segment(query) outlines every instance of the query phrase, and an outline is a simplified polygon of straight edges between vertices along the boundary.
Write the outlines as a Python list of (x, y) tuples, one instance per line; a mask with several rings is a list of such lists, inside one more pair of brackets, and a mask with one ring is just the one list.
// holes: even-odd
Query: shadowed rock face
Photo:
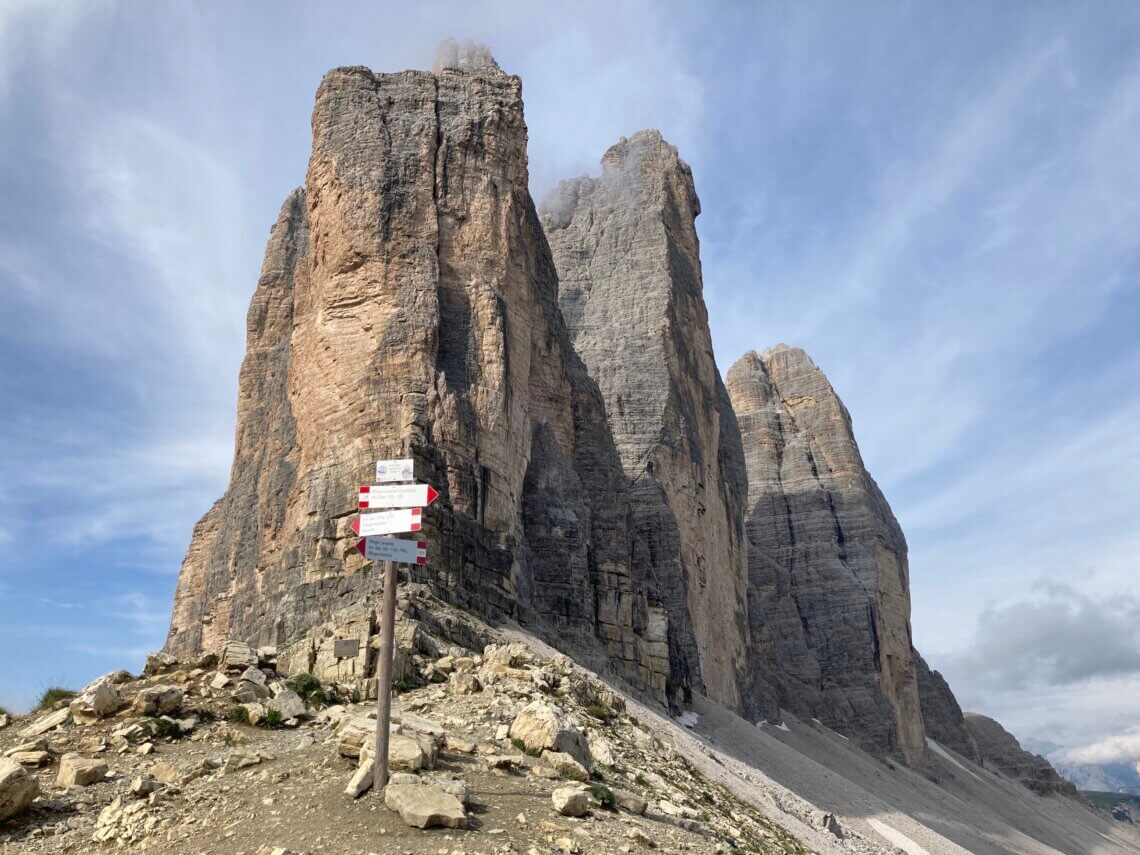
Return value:
[(642, 131), (610, 148), (602, 158), (602, 176), (564, 181), (543, 205), (542, 217), (560, 280), (559, 302), (573, 344), (600, 388), (625, 476), (631, 481), (632, 528), (648, 552), (638, 558), (648, 566), (654, 595), (667, 614), (672, 690), (698, 689), (735, 708), (741, 707), (740, 681), (744, 672), (746, 583), (742, 520), (746, 488), (743, 453), (736, 418), (714, 361), (703, 290), (695, 221), (700, 209), (689, 168), (657, 131)]
[(1016, 738), (993, 719), (974, 713), (965, 713), (965, 723), (977, 746), (983, 765), (991, 766), (1014, 778), (1031, 790), (1043, 795), (1057, 793), (1079, 799), (1078, 791), (1072, 783), (1062, 778), (1045, 758), (1022, 749)]
[(626, 482), (606, 422), (602, 399), (570, 344), (557, 304), (557, 277), (529, 192), (520, 79), (504, 74), (485, 51), (466, 47), (442, 51), (437, 74), (413, 71), (378, 75), (360, 67), (329, 71), (318, 89), (313, 116), (313, 147), (304, 189), (290, 196), (273, 231), (250, 314), (248, 350), (240, 381), (237, 447), (229, 490), (196, 528), (179, 580), (167, 649), (179, 656), (219, 648), (228, 637), (260, 644), (286, 642), (378, 587), (380, 574), (365, 573), (348, 526), (355, 513), (355, 487), (369, 482), (376, 458), (409, 455), (442, 496), (424, 520), (431, 564), (412, 570), (449, 599), (489, 616), (526, 620), (584, 657), (607, 658), (631, 681), (663, 694), (668, 671), (665, 634), (646, 596), (627, 528)]
[(978, 747), (968, 727), (959, 704), (946, 681), (938, 671), (932, 671), (916, 649), (914, 655), (922, 715), (927, 736), (944, 746), (975, 762), (982, 762)]
[(775, 687), (778, 704), (799, 714), (815, 716), (844, 733), (854, 735), (875, 751), (898, 751), (911, 765), (920, 762), (925, 747), (909, 621), (910, 603), (905, 539), (888, 505), (862, 463), (846, 409), (820, 371), (802, 350), (780, 346), (762, 354), (748, 353), (728, 371), (727, 384), (741, 429), (748, 474), (748, 612), (755, 671)]

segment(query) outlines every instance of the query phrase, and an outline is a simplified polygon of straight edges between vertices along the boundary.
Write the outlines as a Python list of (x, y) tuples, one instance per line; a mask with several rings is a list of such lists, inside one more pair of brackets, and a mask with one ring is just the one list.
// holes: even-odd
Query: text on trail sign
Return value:
[(359, 487), (359, 508), (399, 508), (422, 507), (430, 505), (439, 495), (429, 484), (396, 484), (365, 486)]
[(422, 508), (416, 507), (403, 509), (384, 511), (368, 514), (363, 514), (351, 523), (351, 530), (357, 535), (362, 537), (420, 531), (422, 522)]
[(426, 542), (406, 540), (386, 537), (369, 537), (359, 540), (356, 547), (367, 560), (389, 561), (410, 564), (425, 564), (427, 559)]
[(390, 460), (380, 460), (376, 462), (376, 482), (381, 483), (399, 481), (413, 481), (414, 459), (392, 459)]

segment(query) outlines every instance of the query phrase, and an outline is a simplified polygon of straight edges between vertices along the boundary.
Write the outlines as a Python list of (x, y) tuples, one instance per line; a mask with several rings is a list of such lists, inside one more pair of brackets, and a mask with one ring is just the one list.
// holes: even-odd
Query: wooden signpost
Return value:
[(410, 458), (376, 461), (376, 486), (361, 486), (358, 491), (358, 508), (384, 508), (393, 509), (372, 514), (362, 514), (352, 525), (352, 530), (363, 538), (357, 543), (357, 548), (367, 559), (385, 562), (380, 632), (381, 644), (377, 666), (377, 712), (373, 774), (373, 790), (379, 794), (388, 782), (388, 754), (391, 702), (392, 669), (397, 576), (396, 563), (423, 564), (427, 562), (427, 545), (425, 541), (401, 539), (382, 535), (420, 531), (422, 519), (422, 508), (432, 503), (439, 495), (429, 484), (393, 483), (413, 480), (414, 461)]

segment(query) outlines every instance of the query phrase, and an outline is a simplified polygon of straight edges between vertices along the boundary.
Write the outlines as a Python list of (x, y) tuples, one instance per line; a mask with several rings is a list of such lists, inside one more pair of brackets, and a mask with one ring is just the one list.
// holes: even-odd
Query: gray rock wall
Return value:
[(922, 656), (915, 649), (914, 654), (921, 708), (926, 734), (942, 745), (975, 762), (981, 763), (981, 755), (967, 725), (961, 708), (947, 682), (938, 671), (931, 670)]
[(875, 750), (897, 752), (913, 765), (921, 761), (925, 747), (909, 621), (910, 608), (906, 542), (889, 506), (863, 465), (852, 431), (849, 414), (820, 370), (802, 350), (780, 346), (759, 355), (750, 351), (728, 370), (727, 385), (739, 421), (747, 464), (749, 491), (746, 524), (749, 581), (748, 612), (755, 671), (774, 684), (779, 705), (801, 715), (813, 716)]
[(681, 693), (694, 688), (739, 709), (747, 643), (746, 588), (742, 511), (746, 493), (743, 451), (733, 410), (715, 363), (704, 298), (695, 221), (700, 209), (690, 169), (657, 131), (642, 131), (608, 149), (603, 158), (601, 176), (563, 182), (543, 205), (542, 219), (558, 271), (560, 304), (572, 342), (601, 391), (624, 473), (631, 483), (632, 526), (645, 551), (636, 561), (649, 567), (653, 596), (667, 614), (671, 689)]

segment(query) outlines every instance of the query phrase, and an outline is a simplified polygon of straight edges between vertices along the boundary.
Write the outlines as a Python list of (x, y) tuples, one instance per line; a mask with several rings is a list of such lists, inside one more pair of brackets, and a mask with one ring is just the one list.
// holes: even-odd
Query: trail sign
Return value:
[(440, 495), (428, 484), (394, 484), (359, 487), (359, 508), (399, 508), (424, 507), (429, 505)]
[(362, 514), (350, 524), (351, 530), (357, 535), (363, 537), (420, 531), (422, 522), (422, 508), (412, 508), (377, 512), (369, 514)]
[(426, 564), (426, 542), (420, 541), (413, 541), (387, 537), (368, 537), (358, 541), (357, 548), (367, 560), (378, 560), (409, 564)]
[(391, 459), (389, 460), (380, 460), (376, 462), (376, 482), (381, 483), (399, 481), (414, 481), (414, 459)]

